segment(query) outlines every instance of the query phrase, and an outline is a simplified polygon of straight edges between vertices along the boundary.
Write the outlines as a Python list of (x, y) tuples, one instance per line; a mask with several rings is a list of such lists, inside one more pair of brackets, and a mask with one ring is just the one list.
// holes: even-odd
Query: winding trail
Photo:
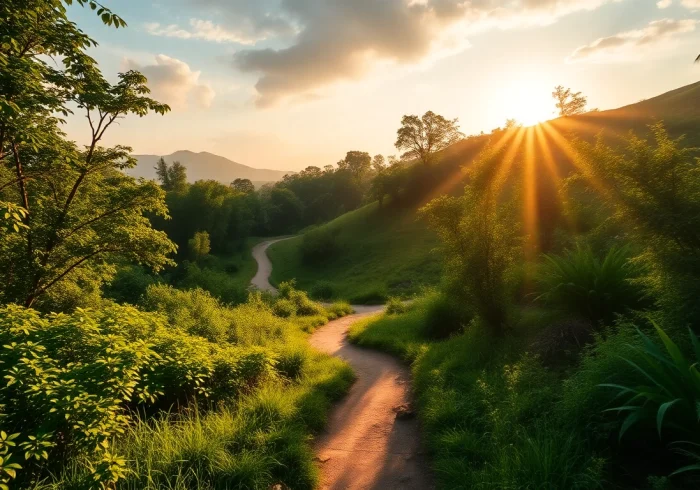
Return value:
[[(316, 438), (315, 449), (321, 473), (321, 488), (336, 490), (346, 489), (361, 490), (431, 490), (433, 486), (421, 446), (418, 422), (410, 412), (411, 395), (409, 370), (395, 359), (387, 354), (358, 347), (348, 342), (347, 331), (354, 322), (382, 311), (383, 306), (354, 306), (355, 314), (333, 321), (316, 331), (310, 338), (311, 345), (319, 350), (346, 360), (355, 371), (357, 378), (348, 395), (333, 408), (326, 429)], [(283, 238), (263, 242), (254, 247), (253, 255), (258, 263), (258, 272), (252, 282), (254, 286), (267, 291), (276, 291), (269, 281), (272, 266), (266, 253), (267, 247)]]

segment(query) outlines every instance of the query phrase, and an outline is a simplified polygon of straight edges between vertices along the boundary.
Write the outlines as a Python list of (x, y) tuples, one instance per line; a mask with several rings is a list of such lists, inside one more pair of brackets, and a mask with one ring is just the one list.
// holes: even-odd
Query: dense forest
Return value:
[[(324, 427), (333, 403), (346, 395), (356, 377), (348, 363), (311, 348), (308, 333), (354, 311), (350, 303), (387, 303), (381, 314), (352, 320), (350, 342), (398, 356), (411, 368), (415, 405), (436, 487), (448, 489), (688, 489), (700, 486), (700, 305), (700, 169), (697, 150), (682, 135), (700, 124), (687, 109), (700, 95), (698, 84), (616, 111), (586, 111), (586, 97), (560, 86), (552, 94), (561, 118), (527, 128), (513, 120), (487, 134), (464, 136), (457, 121), (431, 112), (402, 117), (395, 142), (399, 158), (352, 150), (334, 165), (311, 166), (257, 190), (251, 180), (188, 182), (185, 166), (160, 160), (155, 169), (158, 181), (129, 177), (125, 171), (137, 165), (128, 145), (104, 146), (105, 135), (131, 117), (164, 117), (171, 108), (151, 97), (147, 79), (136, 70), (105, 77), (88, 51), (97, 43), (68, 18), (68, 7), (94, 11), (106, 28), (125, 29), (124, 19), (93, 0), (6, 0), (0, 3), (0, 378), (0, 489), (271, 489), (309, 489), (319, 487), (319, 464), (310, 442)], [(255, 266), (250, 249), (266, 237), (298, 235), (271, 248), (277, 295), (249, 289)], [(70, 140), (61, 128), (70, 114), (84, 116), (90, 131), (84, 147)]]

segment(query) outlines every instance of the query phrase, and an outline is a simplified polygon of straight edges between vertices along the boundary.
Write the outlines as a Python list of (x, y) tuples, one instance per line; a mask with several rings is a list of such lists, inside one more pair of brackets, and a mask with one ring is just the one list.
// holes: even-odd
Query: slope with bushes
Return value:
[(697, 408), (700, 379), (696, 361), (700, 353), (700, 342), (695, 332), (700, 322), (696, 298), (700, 275), (700, 242), (697, 237), (700, 196), (700, 174), (693, 153), (671, 137), (662, 125), (655, 124), (648, 139), (630, 135), (620, 147), (579, 141), (573, 144), (577, 172), (559, 187), (562, 194), (585, 189), (589, 199), (569, 202), (567, 218), (584, 216), (591, 224), (578, 233), (559, 225), (549, 255), (527, 253), (533, 239), (525, 232), (527, 221), (517, 224), (511, 208), (520, 202), (520, 180), (497, 171), (505, 163), (501, 151), (487, 152), (471, 167), (465, 195), (435, 199), (422, 211), (444, 244), (446, 267), (442, 287), (411, 304), (406, 312), (395, 306), (384, 315), (355, 325), (349, 334), (352, 342), (393, 352), (412, 364), (418, 408), (440, 488), (691, 489), (700, 485), (700, 437)]
[[(331, 402), (348, 390), (354, 376), (346, 363), (311, 350), (304, 333), (350, 310), (341, 304), (327, 310), (309, 300), (305, 294), (286, 285), (284, 299), (276, 300), (257, 295), (235, 308), (225, 306), (204, 290), (181, 291), (165, 285), (151, 285), (145, 293), (141, 311), (131, 306), (107, 305), (100, 310), (77, 310), (73, 313), (45, 315), (16, 305), (0, 308), (0, 339), (7, 347), (0, 352), (5, 374), (0, 390), (3, 415), (1, 483), (26, 488), (113, 488), (116, 482), (120, 488), (266, 488), (278, 482), (296, 488), (314, 488), (317, 476), (308, 436), (322, 427)], [(278, 301), (290, 301), (295, 311), (281, 316), (275, 314)]]

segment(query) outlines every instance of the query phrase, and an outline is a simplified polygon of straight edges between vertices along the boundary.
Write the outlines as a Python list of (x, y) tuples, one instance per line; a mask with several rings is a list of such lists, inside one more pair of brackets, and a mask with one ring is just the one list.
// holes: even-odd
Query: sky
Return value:
[[(589, 108), (610, 109), (633, 103), (700, 80), (700, 64), (692, 64), (700, 49), (700, 0), (158, 0), (106, 0), (102, 1), (129, 24), (125, 30), (104, 26), (89, 8), (71, 7), (68, 16), (100, 44), (91, 51), (109, 80), (116, 81), (117, 73), (136, 68), (147, 76), (153, 97), (172, 106), (167, 116), (127, 117), (106, 136), (105, 143), (130, 145), (137, 154), (166, 155), (178, 150), (208, 151), (256, 168), (294, 170), (336, 163), (351, 149), (389, 156), (398, 153), (393, 146), (402, 115), (433, 111), (450, 119), (457, 118), (464, 134), (489, 132), (512, 117), (528, 125), (554, 117), (553, 88), (560, 84), (588, 97)], [(69, 119), (66, 130), (70, 138), (84, 144), (89, 128), (78, 113)]]

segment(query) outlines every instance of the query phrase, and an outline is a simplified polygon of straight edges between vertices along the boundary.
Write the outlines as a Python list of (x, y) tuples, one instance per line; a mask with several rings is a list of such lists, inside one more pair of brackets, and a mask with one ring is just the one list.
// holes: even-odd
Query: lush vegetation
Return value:
[[(697, 160), (659, 124), (651, 126), (649, 139), (630, 135), (622, 146), (608, 147), (603, 140), (569, 142), (576, 165), (557, 191), (565, 206), (554, 230), (536, 229), (527, 174), (516, 171), (531, 159), (525, 150), (515, 154), (499, 147), (487, 148), (469, 168), (464, 195), (438, 197), (420, 211), (440, 237), (446, 265), (441, 286), (406, 307), (392, 303), (391, 311), (352, 326), (350, 337), (355, 343), (392, 352), (412, 364), (417, 404), (440, 488), (694, 488), (700, 482), (697, 401), (700, 378), (696, 364), (698, 355), (696, 289), (700, 279), (696, 263), (700, 245), (694, 238), (700, 182)], [(547, 246), (547, 254), (535, 253)]]
[[(337, 303), (325, 309), (287, 283), (278, 299), (245, 291), (256, 269), (250, 251), (259, 222), (258, 206), (269, 211), (269, 203), (282, 205), (275, 219), (285, 221), (284, 203), (295, 201), (286, 188), (272, 189), (264, 207), (245, 181), (226, 186), (206, 181), (188, 185), (183, 166), (159, 164), (160, 183), (129, 178), (123, 171), (135, 164), (127, 146), (102, 147), (106, 131), (127, 115), (165, 114), (170, 108), (150, 98), (146, 77), (134, 71), (119, 74), (117, 84), (110, 84), (86, 51), (96, 43), (66, 17), (70, 4), (91, 8), (107, 26), (122, 28), (127, 23), (104, 6), (89, 0), (8, 1), (0, 6), (0, 239), (0, 372), (0, 488), (70, 489), (131, 488), (314, 488), (318, 479), (309, 442), (311, 433), (322, 428), (329, 405), (349, 388), (354, 376), (346, 363), (312, 351), (305, 335), (328, 320), (351, 313), (348, 304)], [(85, 114), (90, 130), (87, 147), (79, 147), (61, 132), (62, 119), (74, 110)]]
[(395, 207), (380, 207), (374, 203), (343, 216), (293, 239), (279, 242), (271, 246), (268, 252), (273, 265), (272, 282), (276, 283), (296, 279), (298, 286), (320, 300), (342, 299), (354, 304), (373, 304), (384, 303), (391, 294), (407, 298), (420, 291), (421, 287), (439, 283), (441, 269), (439, 255), (432, 253), (438, 244), (437, 238), (420, 223), (412, 210)]

